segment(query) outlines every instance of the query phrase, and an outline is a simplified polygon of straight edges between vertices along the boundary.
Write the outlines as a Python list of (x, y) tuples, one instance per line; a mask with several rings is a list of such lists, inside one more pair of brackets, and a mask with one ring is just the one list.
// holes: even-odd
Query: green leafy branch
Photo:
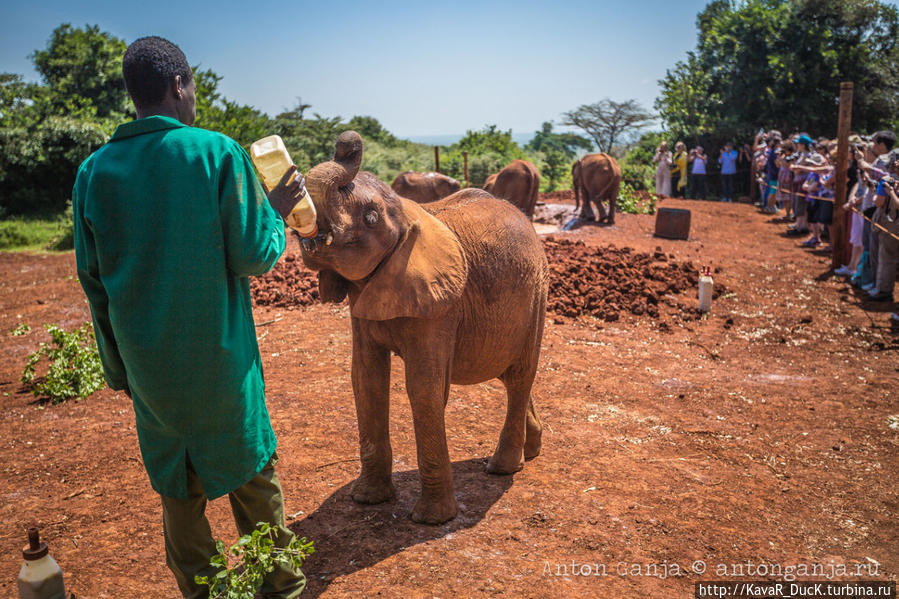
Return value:
[(244, 535), (233, 545), (227, 548), (221, 540), (216, 541), (217, 554), (211, 556), (210, 565), (219, 569), (213, 576), (195, 576), (196, 583), (209, 586), (209, 599), (252, 599), (263, 583), (264, 577), (278, 566), (282, 566), (298, 571), (307, 557), (315, 552), (313, 542), (302, 538), (294, 537), (287, 546), (282, 548), (275, 545), (275, 536), (278, 530), (261, 521), (251, 534)]
[[(51, 344), (41, 343), (37, 351), (29, 355), (21, 377), (21, 382), (26, 385), (31, 384), (33, 396), (49, 398), (54, 405), (70, 398), (81, 399), (100, 389), (104, 386), (103, 370), (92, 329), (88, 323), (70, 332), (65, 331), (57, 325), (45, 324), (44, 327), (51, 336)], [(46, 376), (36, 380), (36, 366), (45, 356), (50, 363)]]
[(30, 325), (26, 323), (20, 323), (19, 325), (10, 330), (10, 336), (21, 336), (27, 334), (31, 329)]

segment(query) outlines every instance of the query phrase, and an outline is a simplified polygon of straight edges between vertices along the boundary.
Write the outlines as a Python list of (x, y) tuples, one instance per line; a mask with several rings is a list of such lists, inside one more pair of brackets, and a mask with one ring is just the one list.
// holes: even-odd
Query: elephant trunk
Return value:
[(362, 158), (362, 137), (354, 131), (346, 131), (339, 136), (336, 143), (335, 154), (332, 160), (317, 165), (311, 169), (306, 176), (307, 187), (319, 213), (327, 212), (327, 203), (333, 192), (337, 189), (349, 185), (355, 177), (360, 167)]
[(315, 166), (305, 175), (306, 185), (317, 212), (317, 223), (320, 235), (330, 241), (333, 237), (333, 232), (341, 232), (341, 216), (340, 195), (337, 190), (349, 186), (357, 174), (361, 164), (363, 147), (362, 137), (354, 131), (346, 131), (337, 138), (333, 159)]

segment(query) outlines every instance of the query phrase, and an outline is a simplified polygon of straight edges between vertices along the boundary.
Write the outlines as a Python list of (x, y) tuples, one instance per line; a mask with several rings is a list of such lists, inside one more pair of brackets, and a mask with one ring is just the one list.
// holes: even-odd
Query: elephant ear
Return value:
[(350, 287), (350, 283), (343, 277), (331, 269), (326, 269), (319, 272), (318, 278), (319, 280), (319, 292), (322, 303), (341, 303), (346, 297)]
[(406, 234), (391, 255), (380, 266), (361, 290), (355, 300), (351, 297), (351, 315), (368, 320), (386, 320), (403, 317), (430, 319), (444, 315), (461, 297), (467, 280), (468, 266), (460, 243), (456, 235), (443, 223), (413, 203), (403, 200), (403, 207), (411, 222)]

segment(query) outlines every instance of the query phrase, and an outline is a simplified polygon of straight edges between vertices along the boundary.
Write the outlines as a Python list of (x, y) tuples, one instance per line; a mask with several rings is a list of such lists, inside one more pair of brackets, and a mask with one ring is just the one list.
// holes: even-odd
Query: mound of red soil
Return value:
[[(632, 248), (611, 246), (599, 247), (587, 246), (581, 241), (572, 241), (549, 236), (544, 241), (550, 272), (548, 310), (558, 315), (573, 318), (588, 315), (611, 321), (618, 319), (621, 312), (628, 312), (638, 316), (659, 317), (659, 303), (669, 296), (698, 286), (698, 268), (691, 262), (678, 262), (658, 248), (654, 254), (635, 252)], [(251, 280), (251, 289), (256, 305), (290, 308), (310, 305), (319, 302), (317, 275), (304, 268), (299, 254), (288, 254), (266, 275)], [(722, 293), (722, 286), (716, 285), (716, 295)]]
[(546, 202), (570, 201), (574, 201), (574, 193), (572, 189), (567, 189), (563, 190), (559, 190), (551, 192), (539, 193), (539, 201)]
[(549, 236), (544, 242), (550, 270), (548, 309), (556, 314), (569, 317), (590, 315), (610, 321), (617, 320), (621, 312), (629, 312), (638, 316), (659, 317), (659, 304), (666, 296), (697, 288), (699, 275), (698, 268), (691, 262), (675, 262), (673, 255), (663, 253), (659, 247), (653, 254), (635, 252), (632, 248), (608, 246), (602, 247), (587, 246), (581, 241), (572, 241)]
[(251, 278), (250, 282), (251, 292), (255, 305), (291, 308), (311, 305), (319, 302), (319, 296), (317, 274), (309, 270), (302, 264), (302, 260), (299, 254), (285, 254), (272, 270), (264, 276)]

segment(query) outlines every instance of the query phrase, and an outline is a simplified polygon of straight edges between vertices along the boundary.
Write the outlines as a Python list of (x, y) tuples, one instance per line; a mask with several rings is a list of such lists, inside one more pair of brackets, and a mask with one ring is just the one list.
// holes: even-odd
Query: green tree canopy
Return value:
[(715, 130), (717, 138), (748, 137), (760, 127), (776, 128), (786, 132), (800, 129), (823, 135), (836, 134), (837, 100), (841, 81), (855, 82), (853, 129), (870, 131), (890, 125), (897, 119), (899, 84), (899, 19), (896, 8), (876, 0), (712, 0), (697, 17), (698, 37), (696, 49), (672, 68), (660, 82), (661, 94), (654, 105), (674, 137), (698, 138)]
[(595, 103), (582, 105), (573, 110), (563, 113), (562, 124), (577, 127), (585, 131), (593, 140), (599, 152), (611, 152), (615, 144), (627, 141), (629, 137), (650, 124), (652, 120), (652, 115), (642, 108), (638, 102), (632, 99), (621, 102), (617, 102), (606, 98)]
[(478, 156), (486, 154), (494, 154), (508, 161), (523, 157), (521, 149), (513, 139), (511, 130), (505, 131), (500, 130), (496, 125), (488, 125), (479, 130), (467, 130), (465, 135), (451, 148), (461, 151), (466, 151), (472, 156)]
[(247, 148), (255, 141), (272, 133), (274, 122), (268, 115), (248, 105), (241, 105), (222, 97), (217, 88), (222, 77), (211, 70), (201, 70), (198, 66), (193, 68), (197, 91), (197, 116), (195, 126), (223, 133)]
[(563, 154), (566, 159), (570, 161), (576, 156), (578, 150), (585, 150), (589, 151), (593, 147), (591, 141), (584, 137), (571, 133), (557, 133), (553, 132), (553, 123), (547, 121), (542, 124), (540, 131), (535, 132), (535, 135), (525, 148), (535, 151), (547, 153), (554, 152)]
[(54, 30), (45, 49), (36, 51), (30, 56), (45, 85), (43, 94), (36, 100), (42, 100), (51, 113), (70, 116), (74, 108), (90, 108), (100, 118), (120, 118), (131, 110), (121, 70), (122, 58), (127, 47), (125, 42), (109, 33), (100, 31), (98, 26), (86, 26), (82, 29), (64, 23)]

